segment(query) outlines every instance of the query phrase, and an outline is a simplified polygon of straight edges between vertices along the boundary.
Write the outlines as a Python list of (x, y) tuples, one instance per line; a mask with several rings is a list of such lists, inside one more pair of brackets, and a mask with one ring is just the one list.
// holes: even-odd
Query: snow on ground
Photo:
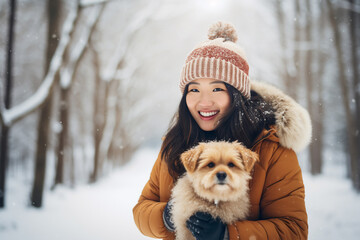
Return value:
[[(45, 191), (45, 206), (39, 210), (27, 206), (27, 197), (25, 193), (29, 191), (22, 181), (9, 177), (7, 186), (8, 192), (6, 200), (7, 208), (0, 211), (0, 240), (20, 240), (24, 239), (31, 240), (98, 240), (103, 239), (110, 240), (121, 239), (134, 240), (151, 239), (141, 235), (134, 223), (132, 215), (132, 208), (136, 203), (141, 191), (149, 176), (153, 164), (157, 156), (157, 150), (149, 149), (144, 149), (135, 156), (134, 160), (124, 167), (116, 171), (110, 176), (92, 185), (77, 186), (73, 190), (66, 187), (60, 187), (53, 191)], [(314, 177), (304, 173), (304, 180), (306, 187), (306, 202), (309, 218), (309, 240), (316, 240), (320, 239), (332, 240), (345, 239), (349, 240), (358, 239), (360, 232), (357, 219), (360, 214), (360, 195), (355, 193), (351, 188), (351, 184), (347, 179), (325, 175)]]
[(136, 155), (135, 159), (123, 168), (116, 171), (108, 177), (94, 184), (90, 185), (77, 186), (73, 189), (65, 187), (60, 187), (53, 191), (46, 191), (43, 208), (39, 210), (27, 206), (27, 197), (25, 193), (29, 191), (22, 182), (17, 181), (13, 179), (8, 179), (6, 204), (7, 208), (4, 210), (0, 210), (0, 240), (101, 240), (121, 240), (125, 239), (134, 240), (150, 239), (142, 235), (137, 229), (132, 216), (132, 209), (139, 197), (144, 184), (148, 180), (151, 169), (157, 154), (152, 150), (143, 150)]
[(315, 240), (319, 239), (335, 240), (344, 239), (351, 240), (359, 239), (360, 233), (359, 223), (360, 209), (360, 194), (356, 194), (352, 189), (351, 182), (348, 180), (325, 175), (317, 176), (315, 177), (308, 174), (304, 174), (304, 179), (306, 195), (306, 204), (309, 220), (309, 240)]

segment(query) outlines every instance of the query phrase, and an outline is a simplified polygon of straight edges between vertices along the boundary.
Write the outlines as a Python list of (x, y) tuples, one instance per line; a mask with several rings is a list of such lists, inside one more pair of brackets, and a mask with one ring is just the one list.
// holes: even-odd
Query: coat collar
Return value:
[(259, 134), (254, 142), (252, 147), (251, 150), (254, 150), (258, 144), (259, 144), (264, 140), (269, 140), (275, 142), (279, 142), (279, 139), (277, 135), (276, 134), (276, 130), (275, 126), (270, 126), (270, 128), (268, 129), (263, 129), (261, 133)]
[[(269, 84), (252, 81), (250, 89), (256, 92), (267, 102), (271, 104), (275, 111), (275, 116), (276, 120), (275, 129), (267, 131), (272, 131), (270, 135), (277, 137), (280, 144), (285, 147), (292, 149), (297, 152), (303, 150), (311, 142), (312, 128), (310, 117), (308, 111), (301, 106), (293, 99), (280, 90)], [(259, 137), (263, 136), (263, 134), (267, 134), (266, 130), (261, 133)]]

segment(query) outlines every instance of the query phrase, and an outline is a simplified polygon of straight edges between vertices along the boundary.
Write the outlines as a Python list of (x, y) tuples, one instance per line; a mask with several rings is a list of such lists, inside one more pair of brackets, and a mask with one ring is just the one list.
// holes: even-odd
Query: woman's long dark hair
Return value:
[(251, 148), (254, 142), (263, 129), (275, 124), (274, 110), (260, 95), (251, 90), (251, 98), (247, 99), (236, 89), (229, 84), (225, 83), (227, 89), (231, 100), (231, 105), (228, 111), (214, 131), (210, 132), (203, 131), (198, 125), (192, 116), (186, 104), (186, 97), (188, 90), (187, 85), (179, 105), (178, 111), (173, 118), (164, 139), (161, 150), (162, 158), (167, 164), (170, 174), (174, 179), (186, 172), (179, 158), (182, 153), (188, 149), (198, 144), (199, 142), (212, 140), (239, 141), (249, 148)]

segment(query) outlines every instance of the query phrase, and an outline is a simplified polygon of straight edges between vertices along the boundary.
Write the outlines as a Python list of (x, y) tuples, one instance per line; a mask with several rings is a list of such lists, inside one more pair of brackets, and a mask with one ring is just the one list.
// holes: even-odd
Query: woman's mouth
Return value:
[(220, 112), (218, 111), (208, 111), (210, 112), (199, 111), (200, 118), (203, 120), (211, 120)]

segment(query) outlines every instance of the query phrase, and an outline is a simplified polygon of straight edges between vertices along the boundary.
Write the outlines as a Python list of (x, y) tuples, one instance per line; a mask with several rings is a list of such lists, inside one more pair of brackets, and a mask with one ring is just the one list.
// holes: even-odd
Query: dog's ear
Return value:
[(198, 160), (204, 148), (203, 144), (200, 143), (200, 144), (193, 148), (192, 148), (181, 154), (180, 159), (184, 166), (187, 172), (194, 172), (196, 168)]
[(244, 166), (246, 171), (249, 172), (251, 171), (254, 165), (259, 159), (258, 154), (252, 151), (236, 141), (236, 142), (233, 143), (238, 152), (240, 156), (243, 161)]
[(248, 149), (246, 149), (244, 160), (244, 164), (245, 168), (246, 171), (250, 172), (257, 161), (259, 161), (259, 159), (258, 154)]

